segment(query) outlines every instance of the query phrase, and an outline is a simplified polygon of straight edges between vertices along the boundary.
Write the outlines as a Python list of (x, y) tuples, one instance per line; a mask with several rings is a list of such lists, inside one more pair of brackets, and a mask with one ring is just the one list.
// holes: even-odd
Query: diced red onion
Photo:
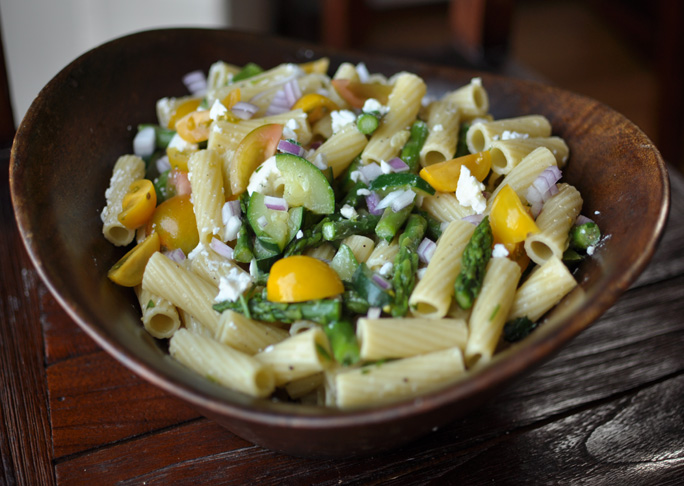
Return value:
[(154, 127), (148, 126), (139, 131), (135, 136), (133, 142), (133, 148), (134, 154), (140, 157), (145, 157), (153, 154), (156, 146), (156, 137)]
[(231, 112), (236, 116), (244, 120), (251, 119), (255, 113), (256, 114), (258, 110), (258, 106), (251, 103), (245, 102), (236, 102), (231, 109)]
[(576, 219), (574, 225), (577, 226), (588, 223), (593, 223), (594, 221), (586, 216), (580, 214)]
[(320, 153), (315, 156), (311, 162), (319, 169), (322, 171), (326, 170), (329, 166), (328, 165), (327, 158), (324, 153)]
[(311, 142), (310, 148), (311, 150), (315, 150), (322, 145), (322, 141), (318, 140), (312, 143)]
[(276, 197), (270, 196), (264, 196), (264, 204), (268, 209), (280, 211), (288, 211), (288, 205), (287, 201), (283, 198)]
[(364, 179), (366, 183), (370, 183), (380, 175), (383, 173), (381, 168), (379, 164), (375, 163), (371, 163), (364, 166), (361, 166), (358, 170)]
[(167, 171), (171, 169), (171, 167), (170, 162), (167, 155), (165, 155), (156, 160), (156, 167), (158, 171), (160, 174)]
[(377, 274), (373, 274), (372, 278), (374, 282), (378, 284), (383, 290), (388, 290), (392, 287), (391, 286), (390, 282), (381, 276)]
[[(462, 220), (468, 222), (472, 224), (477, 225), (483, 220), (485, 215), (483, 214), (474, 214), (463, 217)], [(442, 230), (444, 229), (443, 227)]]
[(536, 218), (541, 211), (544, 202), (559, 192), (556, 184), (562, 176), (561, 170), (554, 166), (550, 166), (545, 169), (540, 174), (529, 187), (526, 194), (526, 198), (531, 207), (532, 215)]
[(436, 243), (428, 238), (424, 238), (419, 245), (417, 249), (417, 253), (421, 261), (425, 263), (429, 263), (435, 251), (436, 247)]
[(359, 80), (364, 83), (367, 82), (370, 77), (370, 74), (366, 65), (362, 62), (361, 62), (356, 65), (356, 70), (359, 77)]
[(203, 94), (207, 89), (207, 80), (205, 75), (201, 70), (197, 70), (186, 74), (183, 78), (183, 82), (192, 95), (196, 95)]
[(294, 143), (288, 140), (280, 140), (277, 147), (279, 151), (286, 153), (293, 154), (298, 156), (302, 156), (304, 150), (302, 146), (296, 143)]
[(395, 157), (387, 162), (390, 167), (392, 172), (404, 172), (409, 170), (409, 166), (400, 158), (399, 157)]
[(233, 248), (232, 248), (223, 242), (218, 239), (213, 237), (210, 242), (209, 246), (213, 250), (218, 254), (228, 259), (233, 259)]
[(380, 201), (376, 207), (376, 209), (385, 209), (383, 208), (391, 207), (394, 212), (397, 212), (411, 204), (415, 198), (415, 193), (412, 189), (400, 190), (402, 189), (391, 192)]
[(222, 210), (222, 219), (225, 225), (227, 220), (231, 217), (239, 217), (241, 214), (241, 208), (239, 200), (231, 200), (223, 204)]
[(289, 111), (294, 104), (301, 96), (301, 91), (298, 83), (296, 79), (291, 79), (284, 83), (282, 89), (278, 90), (266, 111), (267, 116), (279, 114)]
[(166, 256), (173, 261), (177, 263), (182, 263), (186, 258), (186, 256), (182, 249), (177, 248), (177, 249), (172, 250), (164, 252), (165, 257)]
[(265, 216), (261, 216), (257, 219), (257, 223), (259, 227), (263, 229), (264, 228), (268, 225), (268, 221), (266, 217)]
[(366, 318), (371, 319), (376, 319), (380, 317), (382, 312), (381, 308), (377, 307), (369, 307)]
[(381, 200), (376, 192), (372, 192), (365, 197), (366, 204), (368, 208), (369, 213), (375, 215), (380, 215), (383, 213), (383, 209), (381, 208), (378, 209), (377, 206)]

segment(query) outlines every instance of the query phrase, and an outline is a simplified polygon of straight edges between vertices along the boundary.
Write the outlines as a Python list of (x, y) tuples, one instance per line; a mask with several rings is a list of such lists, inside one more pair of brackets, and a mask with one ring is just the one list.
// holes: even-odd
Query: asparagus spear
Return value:
[(230, 310), (246, 315), (248, 312), (252, 319), (268, 322), (274, 322), (291, 323), (297, 320), (310, 320), (324, 325), (331, 322), (340, 320), (341, 316), (342, 304), (340, 300), (330, 299), (324, 299), (295, 303), (282, 303), (269, 301), (261, 294), (256, 294), (247, 299), (247, 310), (239, 300), (232, 302), (227, 300), (216, 304), (212, 307), (219, 312)]
[(370, 306), (367, 299), (362, 296), (357, 290), (350, 289), (345, 291), (342, 296), (343, 302), (343, 307), (347, 313), (352, 314), (365, 314), (369, 311)]
[(457, 144), (456, 151), (454, 158), (460, 157), (461, 156), (471, 154), (467, 147), (466, 138), (468, 130), (470, 127), (470, 123), (462, 123), (459, 130), (458, 140)]
[(472, 307), (473, 303), (481, 288), (484, 277), (487, 264), (491, 258), (493, 238), (491, 229), (488, 218), (486, 215), (476, 228), (462, 255), (462, 269), (455, 282), (454, 287), (456, 300), (461, 308), (468, 309)]
[(386, 208), (383, 212), (382, 216), (375, 227), (375, 235), (388, 241), (391, 241), (408, 218), (413, 208), (413, 204), (411, 204), (396, 212), (390, 207)]
[(339, 321), (334, 321), (322, 326), (322, 328), (326, 334), (332, 348), (335, 360), (343, 366), (348, 366), (354, 364), (359, 361), (360, 357), (359, 345), (356, 336), (354, 326), (348, 321), (343, 320)]
[(398, 238), (399, 250), (394, 262), (394, 272), (392, 282), (395, 294), (391, 312), (394, 317), (400, 317), (406, 315), (408, 308), (408, 300), (415, 285), (415, 274), (418, 266), (419, 260), (416, 250), (423, 238), (427, 227), (427, 222), (423, 217), (417, 214), (411, 214), (408, 219), (404, 232)]
[(352, 235), (365, 235), (373, 233), (381, 217), (368, 213), (362, 212), (357, 219), (341, 219), (336, 221), (330, 220), (323, 223), (320, 227), (323, 239), (330, 241), (335, 241), (340, 240)]
[(367, 189), (368, 187), (364, 182), (360, 181), (353, 185), (349, 191), (343, 199), (339, 202), (338, 206), (341, 207), (347, 205), (357, 208), (363, 196), (357, 193), (362, 189)]
[(248, 224), (243, 223), (239, 230), (234, 248), (234, 252), (233, 256), (235, 261), (243, 263), (249, 263), (254, 257), (253, 249), (251, 240), (252, 236)]
[(516, 342), (521, 340), (530, 334), (538, 326), (538, 322), (533, 322), (527, 317), (520, 317), (507, 322), (504, 326), (503, 331), (503, 339), (507, 342)]
[(600, 229), (596, 223), (592, 222), (588, 222), (572, 227), (569, 233), (569, 246), (574, 249), (586, 251), (591, 246), (595, 245), (599, 242), (601, 235)]
[(420, 151), (428, 135), (428, 129), (426, 123), (420, 120), (416, 120), (411, 126), (409, 139), (401, 150), (400, 158), (409, 166), (409, 170), (416, 173), (420, 165), (418, 164)]
[(442, 233), (442, 223), (438, 220), (425, 211), (418, 209), (414, 209), (414, 212), (419, 215), (426, 219), (427, 223), (426, 236), (427, 236), (434, 241), (438, 240)]

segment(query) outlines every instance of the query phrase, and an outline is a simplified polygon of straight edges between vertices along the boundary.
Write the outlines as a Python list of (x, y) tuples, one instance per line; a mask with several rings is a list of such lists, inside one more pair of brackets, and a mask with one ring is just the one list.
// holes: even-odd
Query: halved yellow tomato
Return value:
[(477, 180), (481, 182), (485, 179), (491, 168), (491, 158), (489, 150), (459, 157), (427, 166), (422, 169), (419, 175), (433, 187), (438, 191), (445, 192), (452, 192), (456, 191), (462, 166), (466, 166)]
[(344, 292), (344, 286), (338, 275), (329, 265), (322, 261), (312, 257), (301, 255), (295, 255), (278, 260), (271, 268), (267, 284), (267, 296), (270, 301), (277, 302), (299, 302), (336, 296)]
[(161, 249), (170, 250), (180, 248), (187, 255), (199, 244), (199, 236), (192, 203), (189, 194), (173, 196), (157, 206), (147, 226), (147, 233), (158, 233)]
[(312, 73), (323, 74), (327, 73), (330, 62), (329, 58), (323, 57), (316, 60), (305, 63), (300, 64), (300, 67), (305, 73), (310, 74)]
[(319, 120), (326, 114), (332, 111), (339, 110), (338, 106), (335, 102), (323, 95), (316, 93), (310, 93), (303, 96), (292, 106), (292, 110), (298, 109), (302, 109), (307, 115), (309, 123), (312, 124)]
[(230, 163), (230, 168), (231, 194), (238, 195), (244, 192), (248, 186), (250, 177), (256, 168), (263, 162), (275, 154), (279, 142), (282, 136), (283, 129), (283, 125), (279, 124), (266, 124), (258, 127), (253, 130), (244, 137), (238, 146)]
[(175, 109), (171, 115), (168, 122), (167, 128), (171, 129), (175, 129), (176, 122), (188, 114), (197, 110), (202, 101), (201, 98), (193, 98), (185, 101), (179, 104)]
[(208, 140), (210, 130), (210, 126), (212, 121), (210, 115), (210, 110), (198, 110), (188, 114), (176, 122), (175, 128), (179, 135), (186, 141), (192, 143), (198, 143)]
[(118, 215), (119, 222), (130, 229), (135, 229), (144, 225), (151, 217), (155, 209), (157, 201), (156, 193), (153, 182), (145, 178), (133, 182), (130, 186), (122, 201), (122, 210)]
[(338, 79), (330, 81), (339, 95), (353, 107), (361, 110), (366, 100), (371, 98), (375, 99), (383, 105), (387, 103), (390, 94), (392, 90), (392, 86), (378, 83), (363, 83), (346, 79)]
[(190, 155), (195, 151), (182, 151), (176, 148), (166, 148), (166, 153), (170, 164), (172, 168), (182, 171), (187, 172), (188, 170), (188, 163)]
[(108, 278), (120, 286), (131, 287), (141, 284), (145, 267), (152, 254), (160, 250), (160, 239), (158, 233), (152, 233), (123, 256), (108, 272)]
[(241, 92), (239, 88), (235, 88), (226, 95), (221, 101), (221, 102), (227, 109), (231, 109), (236, 103), (240, 101), (241, 97)]
[(489, 218), (495, 244), (496, 243), (502, 243), (505, 245), (514, 245), (525, 240), (528, 234), (538, 233), (540, 231), (534, 220), (515, 192), (509, 185), (505, 185), (499, 192), (493, 201)]

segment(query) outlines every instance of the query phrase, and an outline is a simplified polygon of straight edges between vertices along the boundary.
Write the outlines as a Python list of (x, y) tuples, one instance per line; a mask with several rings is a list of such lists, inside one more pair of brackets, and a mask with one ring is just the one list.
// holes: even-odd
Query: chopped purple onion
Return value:
[(279, 151), (286, 153), (291, 154), (298, 156), (303, 156), (304, 150), (302, 146), (289, 140), (280, 140), (277, 147)]
[(387, 162), (387, 163), (390, 167), (393, 173), (394, 172), (404, 172), (409, 170), (409, 166), (400, 158), (399, 157), (395, 157)]
[(264, 196), (264, 205), (269, 209), (279, 211), (285, 211), (289, 210), (287, 201), (283, 198), (270, 196)]
[[(484, 218), (485, 214), (474, 214), (463, 217), (462, 220), (470, 223), (474, 225), (478, 225)], [(444, 230), (444, 228), (441, 229)]]
[(213, 250), (218, 254), (228, 259), (233, 259), (233, 248), (232, 248), (223, 242), (218, 239), (214, 237), (210, 242), (209, 246)]
[(191, 94), (196, 95), (202, 94), (206, 92), (207, 88), (207, 81), (206, 77), (202, 71), (197, 70), (187, 73), (183, 78), (183, 82)]
[(365, 198), (366, 203), (369, 213), (373, 215), (381, 215), (383, 212), (383, 208), (376, 208), (380, 201), (378, 194), (374, 192), (369, 193)]
[(156, 137), (154, 127), (148, 126), (137, 132), (133, 141), (133, 148), (134, 154), (140, 157), (145, 157), (153, 154), (156, 146)]
[(258, 110), (258, 106), (251, 103), (245, 102), (236, 102), (231, 109), (232, 113), (239, 118), (246, 120), (250, 119), (256, 114)]
[(173, 261), (177, 263), (182, 263), (186, 258), (186, 256), (182, 249), (177, 248), (177, 249), (172, 250), (164, 252), (165, 257), (166, 256)]
[(389, 290), (391, 287), (391, 283), (387, 280), (381, 276), (377, 274), (373, 274), (372, 276), (372, 280), (379, 286), (384, 290)]
[(425, 263), (429, 263), (435, 251), (436, 247), (436, 243), (428, 238), (424, 238), (419, 245), (417, 249), (417, 253), (421, 261)]
[(364, 179), (366, 183), (370, 183), (383, 173), (381, 168), (379, 164), (375, 163), (371, 163), (364, 166), (362, 166), (358, 169)]

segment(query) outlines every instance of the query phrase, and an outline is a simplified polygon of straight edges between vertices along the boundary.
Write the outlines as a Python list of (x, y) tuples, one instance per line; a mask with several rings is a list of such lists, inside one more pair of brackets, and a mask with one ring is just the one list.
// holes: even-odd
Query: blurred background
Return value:
[(667, 161), (684, 171), (684, 2), (677, 0), (253, 0), (61, 0), (0, 0), (0, 23), (4, 72), (0, 77), (0, 142), (8, 148), (15, 130), (36, 94), (59, 70), (82, 53), (106, 41), (136, 31), (159, 27), (190, 26), (239, 29), (283, 36), (334, 46), (417, 58), (439, 64), (475, 68), (549, 83), (599, 100), (630, 118), (657, 144)]

